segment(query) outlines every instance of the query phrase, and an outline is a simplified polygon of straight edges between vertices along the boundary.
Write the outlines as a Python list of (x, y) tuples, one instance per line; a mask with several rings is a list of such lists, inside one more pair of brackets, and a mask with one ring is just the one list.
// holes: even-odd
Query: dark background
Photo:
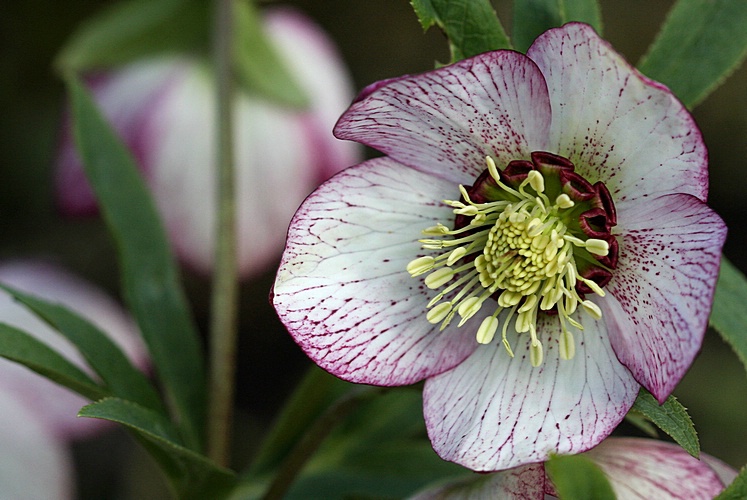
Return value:
[[(55, 213), (51, 187), (51, 166), (65, 89), (51, 67), (52, 58), (80, 22), (111, 2), (88, 0), (4, 0), (0, 14), (0, 258), (43, 257), (56, 262), (118, 294), (115, 253), (100, 220), (64, 220)], [(435, 29), (424, 35), (407, 0), (300, 0), (280, 3), (296, 5), (320, 23), (337, 43), (358, 88), (383, 78), (432, 69), (435, 61), (447, 62), (449, 53), (443, 37)], [(269, 268), (266, 274), (243, 285), (241, 301), (241, 339), (239, 365), (237, 452), (239, 462), (250, 455), (258, 434), (264, 428), (306, 366), (306, 360), (277, 321), (266, 297), (274, 274)], [(747, 200), (743, 193), (747, 184), (743, 171), (747, 154), (747, 68), (741, 68), (694, 111), (710, 151), (711, 179), (710, 202), (731, 228), (724, 253), (742, 269), (747, 269), (744, 216)], [(688, 408), (699, 431), (702, 449), (739, 468), (747, 462), (747, 378), (738, 360), (713, 332), (708, 332), (703, 352), (675, 393)], [(81, 497), (126, 496), (142, 498), (159, 496), (160, 476), (121, 432), (77, 447), (76, 455), (83, 465)], [(672, 1), (628, 0), (602, 0), (605, 37), (634, 64), (652, 40)], [(209, 280), (185, 272), (186, 287), (201, 326), (206, 324)], [(493, 1), (506, 28), (510, 31), (510, 1)]]

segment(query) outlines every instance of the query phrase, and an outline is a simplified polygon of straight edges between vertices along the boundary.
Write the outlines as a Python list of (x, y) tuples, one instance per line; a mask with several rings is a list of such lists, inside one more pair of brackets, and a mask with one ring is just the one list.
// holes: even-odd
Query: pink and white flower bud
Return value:
[[(108, 425), (104, 420), (77, 418), (78, 411), (90, 401), (11, 361), (0, 359), (0, 471), (0, 499), (12, 498), (61, 500), (73, 498), (72, 458), (68, 444), (70, 440), (87, 436)], [(147, 366), (147, 356), (133, 321), (116, 302), (99, 289), (50, 264), (36, 261), (11, 261), (0, 264), (0, 283), (49, 301), (58, 303), (83, 316), (109, 335), (138, 367)], [(0, 292), (0, 317), (4, 323), (27, 332), (51, 347), (82, 369), (90, 373), (75, 347), (62, 336), (4, 292)]]
[[(290, 109), (239, 89), (235, 105), (235, 158), (237, 170), (238, 230), (238, 256), (240, 274), (245, 277), (263, 270), (281, 252), (288, 223), (299, 204), (321, 182), (342, 169), (360, 161), (360, 147), (334, 138), (331, 132), (335, 121), (352, 99), (352, 86), (339, 57), (326, 35), (301, 14), (285, 9), (275, 9), (265, 15), (265, 29), (285, 63), (309, 98), (310, 106), (304, 110)], [(175, 250), (184, 263), (207, 274), (212, 269), (215, 217), (215, 151), (216, 143), (215, 80), (207, 63), (186, 57), (171, 56), (136, 62), (90, 80), (90, 86), (99, 105), (131, 150), (151, 189)], [(97, 212), (95, 199), (86, 181), (68, 126), (64, 130), (56, 162), (58, 203), (63, 212), (70, 215), (85, 215)]]

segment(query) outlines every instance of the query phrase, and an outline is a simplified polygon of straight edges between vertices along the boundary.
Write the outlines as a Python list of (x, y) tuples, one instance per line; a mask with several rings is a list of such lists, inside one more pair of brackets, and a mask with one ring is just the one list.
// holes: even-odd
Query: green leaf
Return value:
[(70, 77), (67, 82), (72, 102), (75, 140), (83, 161), (85, 171), (97, 197), (102, 213), (118, 247), (123, 295), (143, 334), (161, 383), (173, 407), (185, 441), (189, 447), (200, 451), (205, 417), (205, 379), (202, 353), (198, 335), (179, 281), (177, 267), (151, 197), (146, 189), (130, 154), (101, 115), (87, 91), (77, 79)]
[(180, 499), (219, 498), (225, 496), (235, 483), (235, 474), (231, 471), (219, 466), (205, 457), (181, 445), (177, 431), (169, 420), (160, 414), (129, 401), (117, 398), (107, 398), (80, 409), (79, 416), (113, 421), (125, 426), (150, 445), (149, 449), (155, 448), (158, 452), (153, 455), (167, 472)]
[(279, 103), (298, 108), (308, 106), (308, 97), (280, 58), (269, 39), (265, 36), (260, 17), (252, 2), (244, 0), (234, 1), (235, 38), (234, 42), (235, 54), (234, 61), (236, 74), (240, 83), (250, 92), (256, 92)]
[(0, 284), (0, 288), (6, 291), (73, 343), (86, 360), (88, 364), (102, 379), (113, 395), (134, 401), (144, 406), (163, 413), (166, 411), (159, 396), (145, 375), (135, 368), (121, 350), (109, 337), (88, 321), (60, 305), (48, 302)]
[(587, 500), (614, 500), (616, 497), (606, 476), (590, 459), (582, 455), (571, 455), (567, 456), (552, 456), (545, 464), (545, 468), (557, 492), (560, 499)]
[(589, 24), (601, 35), (602, 31), (601, 11), (597, 0), (515, 0), (513, 14), (513, 31), (512, 36), (514, 44), (517, 50), (525, 52), (538, 36), (549, 29), (561, 26), (568, 22), (577, 21)]
[(208, 9), (210, 3), (196, 0), (132, 0), (114, 4), (100, 14), (85, 22), (67, 43), (57, 57), (55, 64), (59, 71), (72, 70), (78, 71), (116, 65), (159, 53), (192, 51), (207, 46), (210, 15)]
[(323, 412), (328, 407), (345, 394), (356, 388), (356, 385), (345, 382), (313, 365), (287, 401), (282, 411), (273, 425), (271, 430), (265, 438), (259, 451), (249, 471), (253, 475), (269, 472), (278, 465), (295, 443), (299, 441), (306, 431)]
[(700, 450), (698, 437), (691, 419), (684, 406), (679, 403), (674, 396), (670, 396), (661, 406), (649, 392), (642, 388), (630, 411), (644, 416), (672, 438), (693, 457), (698, 458)]
[(428, 29), (433, 26), (440, 28), (449, 39), (452, 63), (487, 51), (511, 48), (511, 44), (489, 0), (410, 0), (424, 30)]
[(0, 323), (0, 356), (23, 365), (43, 376), (59, 384), (68, 388), (89, 399), (95, 400), (109, 395), (107, 390), (97, 385), (91, 378), (56, 351), (29, 334), (6, 324)]
[(747, 465), (741, 469), (738, 475), (730, 485), (720, 494), (714, 500), (744, 500), (747, 496)]
[(720, 271), (716, 287), (713, 306), (710, 317), (710, 325), (721, 335), (725, 342), (731, 346), (747, 370), (747, 311), (744, 306), (747, 302), (747, 279), (739, 270), (724, 257), (722, 257)]
[(471, 471), (457, 465), (444, 461), (437, 456), (427, 438), (422, 413), (422, 402), (421, 391), (407, 388), (389, 390), (381, 395), (364, 402), (342, 422), (321, 446), (287, 493), (285, 498), (303, 500), (310, 498), (341, 499), (364, 495), (370, 497), (403, 498), (433, 482), (447, 478), (471, 475)]
[(624, 417), (628, 422), (636, 427), (650, 437), (655, 439), (659, 438), (659, 433), (654, 425), (643, 415), (636, 412), (630, 412)]
[(659, 34), (647, 53), (639, 63), (638, 67), (644, 74), (668, 86), (686, 106), (692, 108), (704, 99), (738, 67), (747, 54), (747, 2), (740, 0), (679, 0), (672, 9)]

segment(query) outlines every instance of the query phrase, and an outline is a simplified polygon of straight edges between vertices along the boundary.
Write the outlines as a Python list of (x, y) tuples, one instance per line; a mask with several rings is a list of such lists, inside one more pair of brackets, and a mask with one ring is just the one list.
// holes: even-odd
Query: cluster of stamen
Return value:
[(609, 238), (602, 239), (589, 237), (581, 231), (574, 235), (569, 228), (569, 221), (578, 220), (578, 204), (565, 192), (552, 193), (552, 200), (546, 192), (544, 175), (537, 169), (529, 170), (514, 187), (504, 181), (492, 158), (487, 157), (487, 169), (495, 200), (473, 200), (465, 186), (460, 186), (461, 200), (444, 200), (459, 220), (468, 221), (451, 229), (441, 223), (422, 231), (428, 238), (420, 240), (424, 249), (441, 251), (440, 255), (419, 257), (409, 263), (406, 270), (413, 276), (427, 275), (424, 281), (428, 288), (441, 291), (428, 303), (427, 320), (443, 330), (459, 315), (459, 328), (480, 312), (491, 297), (496, 301), (478, 328), (476, 338), (480, 344), (491, 344), (500, 326), (502, 342), (510, 356), (514, 354), (507, 336), (512, 320), (516, 333), (528, 333), (530, 337), (530, 360), (533, 366), (541, 365), (543, 358), (543, 348), (537, 330), (538, 315), (542, 312), (557, 314), (562, 333), (559, 342), (561, 358), (572, 359), (575, 351), (574, 339), (568, 324), (582, 331), (583, 326), (572, 317), (580, 306), (596, 319), (601, 319), (601, 311), (597, 305), (584, 297), (583, 289), (604, 297), (604, 292), (596, 280), (582, 276), (577, 266), (577, 256), (604, 258), (610, 253)]

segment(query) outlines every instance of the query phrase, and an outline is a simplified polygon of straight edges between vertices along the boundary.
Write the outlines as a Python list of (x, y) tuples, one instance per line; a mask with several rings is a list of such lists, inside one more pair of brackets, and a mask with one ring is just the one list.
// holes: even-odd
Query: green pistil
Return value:
[[(563, 359), (571, 359), (575, 352), (574, 338), (567, 325), (583, 330), (582, 325), (572, 318), (579, 304), (596, 319), (601, 319), (601, 310), (592, 302), (581, 298), (576, 290), (576, 282), (581, 281), (601, 297), (605, 292), (594, 282), (579, 275), (574, 256), (574, 249), (581, 248), (596, 256), (606, 256), (610, 248), (607, 241), (571, 234), (567, 225), (576, 204), (567, 194), (561, 193), (552, 201), (545, 192), (545, 179), (540, 171), (532, 170), (516, 190), (503, 182), (492, 158), (486, 157), (487, 169), (505, 199), (483, 203), (473, 203), (463, 185), (459, 189), (464, 201), (444, 200), (455, 215), (471, 217), (469, 225), (452, 230), (440, 223), (423, 231), (429, 238), (420, 240), (424, 249), (445, 251), (439, 255), (419, 257), (408, 264), (407, 270), (413, 277), (426, 274), (425, 285), (440, 292), (428, 305), (427, 320), (443, 329), (459, 314), (459, 327), (479, 313), (487, 298), (497, 296), (497, 307), (486, 315), (476, 333), (476, 341), (481, 344), (491, 344), (500, 326), (502, 342), (510, 356), (514, 354), (506, 335), (512, 320), (516, 333), (528, 333), (530, 337), (530, 359), (533, 366), (539, 366), (543, 359), (543, 347), (537, 333), (538, 312), (555, 308), (561, 328), (560, 354)], [(498, 317), (504, 310), (508, 311), (501, 325)]]

